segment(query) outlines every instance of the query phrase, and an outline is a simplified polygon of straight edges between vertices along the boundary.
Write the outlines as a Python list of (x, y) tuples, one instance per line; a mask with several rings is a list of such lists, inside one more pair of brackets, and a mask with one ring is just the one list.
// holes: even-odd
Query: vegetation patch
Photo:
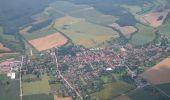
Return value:
[(152, 27), (146, 26), (142, 24), (137, 24), (136, 27), (138, 28), (138, 32), (135, 33), (132, 37), (130, 41), (130, 43), (131, 43), (136, 46), (143, 45), (148, 43), (154, 40), (156, 37), (155, 31)]
[(23, 100), (54, 100), (54, 96), (51, 94), (35, 94), (33, 95), (29, 95), (23, 96)]
[(44, 75), (40, 76), (43, 78), (39, 81), (40, 80), (33, 82), (23, 82), (23, 95), (27, 95), (40, 94), (48, 94), (50, 91), (50, 87), (48, 82), (49, 78), (45, 73)]

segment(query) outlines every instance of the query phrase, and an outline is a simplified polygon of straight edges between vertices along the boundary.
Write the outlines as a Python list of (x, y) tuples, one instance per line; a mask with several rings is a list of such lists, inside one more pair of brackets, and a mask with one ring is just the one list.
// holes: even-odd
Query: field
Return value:
[(56, 20), (56, 22), (54, 26), (54, 28), (55, 28), (66, 35), (68, 37), (72, 40), (72, 42), (76, 44), (77, 45), (82, 45), (88, 48), (95, 46), (111, 38), (112, 37), (118, 37), (118, 33), (114, 31), (110, 28), (105, 27), (98, 25), (87, 22), (83, 20), (77, 19), (76, 21), (76, 18), (70, 17), (66, 17)]
[(17, 53), (4, 53), (0, 54), (0, 61), (12, 58), (15, 58), (19, 56), (21, 54)]
[(134, 88), (135, 87), (131, 85), (124, 82), (120, 82), (122, 81), (119, 82), (111, 83), (104, 85), (104, 89), (100, 91), (93, 94), (92, 95), (91, 97), (97, 100), (110, 100), (114, 97), (124, 93)]
[(155, 31), (152, 27), (146, 26), (142, 24), (137, 24), (136, 27), (138, 28), (138, 32), (136, 32), (133, 36), (132, 34), (132, 39), (130, 40), (130, 44), (131, 43), (136, 46), (141, 45), (147, 44), (148, 43), (155, 39), (156, 36)]
[(168, 58), (164, 60), (160, 62), (160, 63), (149, 69), (140, 75), (142, 78), (146, 80), (152, 84), (156, 85), (157, 84), (161, 84), (170, 83), (170, 78), (166, 76), (169, 76), (170, 74), (170, 58)]
[(155, 28), (161, 25), (163, 24), (161, 23), (163, 23), (165, 19), (168, 14), (168, 13), (170, 10), (166, 10), (163, 12), (153, 12), (146, 14), (145, 15), (141, 17), (141, 21), (148, 24), (153, 27)]
[(8, 52), (10, 51), (10, 49), (5, 47), (4, 45), (0, 43), (0, 53), (1, 51)]
[(122, 96), (117, 97), (114, 99), (112, 100), (131, 100), (130, 97), (129, 97), (125, 95), (120, 95)]
[(44, 75), (42, 75), (42, 80), (33, 82), (23, 82), (23, 95), (27, 95), (40, 94), (48, 94), (50, 91), (50, 87), (48, 82), (49, 78), (46, 74)]
[(61, 98), (56, 96), (55, 95), (54, 100), (72, 100), (72, 97), (65, 97)]
[(170, 37), (170, 23), (167, 23), (162, 25), (158, 28), (160, 32), (161, 33), (169, 37)]
[(166, 84), (155, 85), (155, 86), (163, 91), (168, 95), (170, 95), (170, 83)]
[(0, 75), (0, 100), (11, 100), (12, 97), (12, 100), (19, 100), (19, 82), (20, 81), (16, 80), (9, 81), (9, 84), (3, 84), (2, 86), (1, 81), (6, 81), (6, 76)]
[(138, 30), (134, 27), (132, 26), (124, 26), (122, 27), (118, 25), (120, 24), (114, 23), (110, 25), (111, 27), (115, 28), (115, 29), (120, 31), (124, 36), (129, 37), (135, 32)]
[(23, 100), (54, 100), (54, 96), (51, 94), (35, 94), (33, 95), (29, 95), (23, 96)]
[(32, 40), (29, 41), (29, 43), (33, 45), (38, 51), (42, 51), (56, 47), (62, 46), (63, 45), (67, 43), (67, 38), (62, 35), (63, 34), (57, 33), (56, 33), (43, 37)]
[(162, 94), (157, 90), (151, 86), (148, 86), (143, 88), (137, 89), (136, 90), (129, 93), (128, 92), (128, 96), (132, 99), (130, 100), (170, 100)]

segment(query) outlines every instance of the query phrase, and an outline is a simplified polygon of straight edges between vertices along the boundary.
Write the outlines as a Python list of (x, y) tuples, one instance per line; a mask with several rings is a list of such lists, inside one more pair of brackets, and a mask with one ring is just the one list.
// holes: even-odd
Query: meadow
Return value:
[(156, 38), (155, 30), (151, 27), (146, 25), (141, 24), (137, 24), (136, 26), (138, 29), (138, 31), (132, 35), (132, 37), (130, 41), (130, 43), (131, 43), (135, 46), (145, 45), (146, 44), (152, 41)]
[[(7, 75), (0, 75), (0, 100), (11, 100), (12, 97), (12, 100), (19, 100), (19, 93), (20, 95), (19, 90), (20, 92), (19, 87), (19, 81), (17, 80), (8, 80), (6, 76)], [(5, 83), (4, 82), (8, 84), (3, 84), (1, 83)]]
[(110, 100), (116, 96), (117, 96), (126, 92), (135, 88), (134, 86), (129, 84), (122, 81), (117, 81), (117, 82), (106, 84), (104, 85), (104, 89), (91, 95), (91, 97), (96, 99), (97, 100)]
[(33, 95), (29, 95), (23, 96), (23, 100), (54, 100), (54, 96), (51, 94), (35, 94)]
[(170, 28), (169, 30), (170, 26), (170, 23), (166, 23), (164, 24), (158, 28), (160, 33), (165, 35), (166, 36), (170, 37)]
[(90, 23), (83, 20), (84, 19), (79, 19), (75, 20), (77, 19), (73, 17), (66, 17), (56, 20), (56, 24), (55, 22), (54, 27), (55, 28), (66, 35), (68, 37), (72, 40), (72, 42), (76, 44), (77, 45), (82, 45), (88, 48), (95, 46), (111, 38), (112, 37), (118, 37), (118, 33), (110, 28), (105, 27), (95, 24)]
[(41, 76), (42, 78), (43, 79), (33, 82), (23, 82), (23, 95), (27, 95), (40, 94), (49, 94), (50, 90), (50, 87), (48, 82), (49, 78), (46, 74), (45, 74)]

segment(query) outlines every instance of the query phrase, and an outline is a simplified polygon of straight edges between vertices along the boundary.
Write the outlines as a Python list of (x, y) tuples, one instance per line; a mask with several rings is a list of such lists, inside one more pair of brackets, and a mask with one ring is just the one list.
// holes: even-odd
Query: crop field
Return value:
[(146, 26), (141, 24), (137, 24), (136, 27), (138, 28), (138, 32), (137, 32), (133, 35), (131, 41), (130, 39), (130, 43), (131, 43), (136, 46), (141, 45), (147, 44), (148, 43), (154, 40), (156, 36), (155, 31), (152, 27)]
[(132, 99), (130, 100), (169, 100), (169, 99), (157, 90), (151, 86), (146, 86), (146, 87), (138, 89), (136, 89), (136, 90), (129, 93), (128, 92), (128, 96)]
[(122, 27), (118, 25), (120, 24), (114, 23), (110, 25), (112, 27), (118, 30), (125, 36), (128, 38), (129, 37), (135, 32), (138, 30), (134, 27), (132, 26), (124, 26)]
[(72, 100), (72, 97), (61, 97), (63, 98), (55, 96), (54, 99), (55, 100)]
[(110, 100), (114, 97), (124, 93), (127, 91), (132, 90), (130, 89), (134, 89), (134, 86), (131, 85), (121, 81), (117, 82), (111, 83), (104, 85), (104, 89), (100, 91), (93, 94), (92, 93), (92, 98), (96, 99), (97, 100)]
[(130, 97), (129, 97), (126, 95), (123, 95), (119, 96), (112, 100), (131, 100)]
[(170, 83), (166, 84), (155, 85), (155, 86), (163, 91), (168, 95), (170, 95)]
[(23, 96), (23, 100), (54, 100), (54, 96), (51, 94), (35, 94), (33, 95), (29, 95)]
[(10, 49), (5, 47), (4, 45), (0, 43), (0, 52), (3, 51), (8, 51), (6, 52), (10, 51)]
[(166, 17), (170, 11), (170, 10), (166, 10), (163, 12), (153, 12), (146, 14), (145, 15), (141, 17), (141, 21), (148, 24), (153, 27), (155, 28), (161, 25), (162, 25), (162, 24), (164, 21)]
[[(1, 84), (0, 85), (0, 100), (11, 100), (12, 97), (12, 100), (19, 100), (19, 81), (17, 80), (12, 80), (14, 81), (9, 81), (9, 84)], [(6, 81), (6, 76), (0, 75), (0, 84), (1, 83), (1, 81)]]
[(50, 91), (50, 87), (48, 82), (49, 78), (46, 74), (44, 75), (42, 75), (42, 80), (33, 82), (23, 82), (23, 95), (27, 95), (40, 94), (48, 94)]
[(19, 53), (3, 53), (1, 54), (0, 55), (0, 61), (11, 58), (15, 58), (19, 56)]
[[(55, 28), (66, 35), (68, 37), (72, 40), (72, 42), (78, 45), (82, 45), (88, 48), (95, 46), (111, 38), (112, 37), (118, 37), (118, 33), (110, 28), (105, 27), (98, 25), (87, 22), (83, 20), (78, 19), (76, 20), (75, 18), (71, 17), (69, 17), (70, 21), (66, 21), (68, 20), (68, 17), (64, 17), (64, 18), (58, 20), (57, 19), (55, 24), (54, 27)], [(60, 23), (64, 21), (65, 21), (64, 23)], [(63, 19), (66, 18), (66, 20)]]
[(67, 43), (67, 38), (61, 34), (59, 33), (56, 33), (43, 37), (31, 40), (28, 42), (31, 44), (39, 51), (42, 51), (47, 50), (52, 48), (61, 46)]
[(166, 76), (169, 76), (170, 74), (170, 58), (168, 58), (164, 60), (160, 62), (160, 63), (149, 69), (140, 75), (142, 78), (146, 80), (152, 84), (157, 85), (157, 84), (161, 84), (170, 83), (170, 78)]
[(169, 37), (170, 37), (170, 23), (165, 23), (167, 24), (164, 24), (158, 28), (160, 32), (161, 33)]

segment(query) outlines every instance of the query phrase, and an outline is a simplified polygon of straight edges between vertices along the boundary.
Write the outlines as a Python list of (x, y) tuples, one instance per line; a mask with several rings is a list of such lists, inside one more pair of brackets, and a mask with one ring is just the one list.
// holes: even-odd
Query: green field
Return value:
[(136, 46), (143, 45), (148, 43), (154, 40), (156, 36), (155, 31), (152, 27), (143, 25), (141, 24), (137, 24), (136, 27), (137, 27), (139, 31), (137, 32), (133, 35), (131, 41), (130, 39), (130, 43), (131, 43)]
[(132, 100), (169, 100), (167, 97), (162, 94), (157, 90), (151, 86), (146, 86), (146, 87), (138, 89), (132, 92), (128, 93), (128, 95), (131, 99)]
[(35, 94), (33, 95), (29, 95), (23, 96), (23, 100), (54, 100), (54, 96), (51, 94)]
[(104, 89), (91, 95), (92, 98), (95, 98), (95, 100), (110, 100), (116, 96), (117, 96), (126, 92), (130, 90), (136, 88), (134, 86), (121, 81), (116, 82), (107, 84), (104, 85)]
[(50, 29), (44, 29), (46, 30), (41, 30), (37, 32), (38, 31), (31, 33), (25, 34), (23, 35), (26, 40), (31, 40), (39, 38), (46, 36), (47, 36), (56, 32), (56, 30)]
[(170, 83), (168, 84), (166, 84), (156, 85), (157, 89), (158, 88), (165, 92), (167, 95), (170, 95)]
[[(55, 23), (54, 28), (56, 28), (58, 30), (63, 33), (72, 40), (72, 42), (76, 44), (77, 45), (82, 45), (88, 48), (95, 46), (111, 38), (112, 37), (118, 37), (118, 33), (110, 28), (105, 27), (95, 24), (90, 23), (79, 19), (77, 19), (73, 17), (65, 17), (63, 18), (55, 21), (57, 22)], [(70, 19), (69, 20), (69, 21), (66, 20)]]
[(170, 37), (170, 23), (167, 23), (162, 25), (158, 28), (160, 32), (161, 33), (169, 37)]
[(38, 94), (48, 94), (50, 91), (50, 87), (48, 82), (49, 78), (45, 73), (44, 75), (40, 76), (43, 78), (39, 81), (31, 82), (23, 82), (23, 95), (27, 95)]
[(6, 76), (4, 75), (0, 75), (0, 100), (19, 100), (19, 93), (20, 95), (19, 91), (20, 93), (19, 86), (19, 81), (17, 80), (8, 80)]

